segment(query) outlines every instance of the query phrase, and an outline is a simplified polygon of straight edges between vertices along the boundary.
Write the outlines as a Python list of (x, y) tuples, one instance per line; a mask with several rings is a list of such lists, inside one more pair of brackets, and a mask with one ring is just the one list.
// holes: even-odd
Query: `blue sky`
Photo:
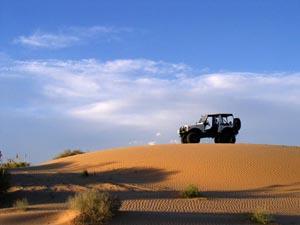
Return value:
[(182, 124), (196, 121), (202, 113), (220, 111), (234, 112), (243, 119), (242, 133), (238, 136), (238, 142), (295, 145), (300, 145), (297, 128), (300, 124), (299, 116), (300, 108), (300, 43), (300, 1), (116, 1), (26, 1), (0, 0), (0, 147), (7, 157), (12, 157), (17, 153), (27, 155), (27, 159), (34, 162), (46, 160), (66, 148), (80, 148), (84, 150), (101, 149), (110, 147), (156, 143), (173, 143), (179, 140), (176, 133), (177, 128)]

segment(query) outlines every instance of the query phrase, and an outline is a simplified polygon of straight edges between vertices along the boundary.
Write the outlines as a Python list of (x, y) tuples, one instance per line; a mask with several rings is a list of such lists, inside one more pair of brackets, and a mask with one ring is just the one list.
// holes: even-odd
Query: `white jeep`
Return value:
[(215, 143), (236, 143), (236, 137), (241, 127), (241, 120), (238, 118), (234, 118), (233, 114), (227, 113), (219, 113), (217, 114), (209, 114), (202, 116), (200, 120), (196, 124), (192, 125), (185, 125), (181, 127), (178, 132), (181, 138), (181, 143), (199, 143), (202, 138), (214, 138)]

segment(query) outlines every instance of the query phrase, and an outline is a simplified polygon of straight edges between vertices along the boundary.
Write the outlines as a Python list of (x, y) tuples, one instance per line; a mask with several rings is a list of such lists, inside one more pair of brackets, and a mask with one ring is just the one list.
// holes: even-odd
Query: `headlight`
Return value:
[(179, 134), (181, 132), (188, 131), (188, 127), (189, 126), (185, 125), (179, 128), (181, 129), (178, 130)]

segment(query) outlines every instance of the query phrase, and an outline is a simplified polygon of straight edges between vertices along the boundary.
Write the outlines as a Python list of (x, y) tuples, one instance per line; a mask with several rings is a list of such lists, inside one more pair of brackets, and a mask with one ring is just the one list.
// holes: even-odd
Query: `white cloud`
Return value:
[(37, 30), (33, 34), (29, 35), (22, 35), (14, 39), (13, 43), (19, 44), (30, 47), (36, 48), (59, 49), (69, 47), (73, 45), (81, 43), (85, 43), (92, 40), (96, 38), (99, 40), (106, 41), (117, 40), (120, 38), (119, 35), (122, 32), (130, 32), (132, 29), (124, 28), (119, 28), (100, 26), (93, 26), (91, 27), (72, 27), (65, 29), (60, 30), (56, 32), (44, 32)]
[(135, 140), (133, 140), (129, 142), (129, 145), (140, 145), (145, 144), (140, 141), (136, 140)]
[(81, 39), (78, 37), (69, 35), (61, 34), (53, 34), (49, 33), (35, 32), (35, 33), (29, 36), (22, 36), (18, 37), (15, 41), (15, 43), (19, 43), (25, 46), (29, 46), (39, 48), (48, 48), (55, 49), (67, 47), (79, 41)]
[(149, 143), (148, 141), (148, 145), (155, 145), (157, 143), (154, 141), (150, 141)]
[[(35, 108), (39, 107), (43, 111), (55, 112), (61, 116), (67, 117), (83, 122), (92, 123), (97, 126), (110, 131), (123, 127), (129, 127), (127, 135), (133, 134), (129, 140), (135, 140), (138, 130), (157, 132), (156, 136), (166, 142), (175, 142), (177, 128), (183, 123), (196, 122), (202, 113), (213, 112), (233, 112), (242, 118), (243, 125), (241, 139), (245, 141), (258, 140), (269, 140), (278, 141), (290, 127), (300, 127), (300, 122), (293, 117), (300, 112), (300, 73), (266, 73), (222, 72), (203, 74), (198, 74), (187, 65), (140, 59), (115, 60), (103, 62), (93, 59), (75, 61), (71, 60), (63, 61), (56, 60), (32, 61), (17, 61), (8, 69), (0, 68), (0, 80), (2, 73), (13, 75), (18, 74), (28, 78), (39, 87), (37, 91), (38, 95), (26, 97), (35, 100)], [(148, 136), (137, 139), (144, 143), (152, 137)], [(290, 136), (285, 138), (290, 141)], [(277, 120), (280, 125), (276, 126)], [(163, 138), (160, 133), (164, 134)]]

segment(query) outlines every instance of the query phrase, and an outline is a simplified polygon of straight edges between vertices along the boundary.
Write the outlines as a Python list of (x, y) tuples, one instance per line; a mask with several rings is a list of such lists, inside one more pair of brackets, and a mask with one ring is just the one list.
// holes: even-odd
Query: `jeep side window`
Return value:
[(207, 117), (207, 118), (204, 124), (205, 124), (205, 130), (206, 130), (210, 129), (213, 125), (213, 118), (211, 117)]
[(219, 122), (219, 118), (217, 117), (215, 117), (214, 120), (214, 125), (217, 126), (218, 126)]
[(222, 125), (227, 125), (228, 124), (227, 119), (227, 117), (222, 117)]
[(233, 116), (229, 116), (228, 115), (227, 120), (228, 125), (232, 126), (233, 124)]

